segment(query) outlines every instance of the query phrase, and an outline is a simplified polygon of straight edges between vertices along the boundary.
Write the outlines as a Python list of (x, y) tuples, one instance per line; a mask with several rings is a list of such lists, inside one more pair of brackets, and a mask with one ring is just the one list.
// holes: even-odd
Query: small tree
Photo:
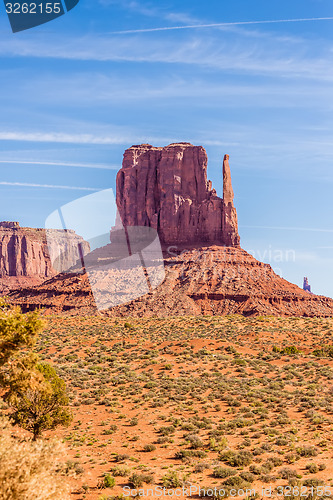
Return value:
[(37, 311), (26, 315), (22, 314), (19, 308), (10, 306), (5, 300), (0, 298), (0, 385), (4, 390), (3, 398), (14, 411), (10, 416), (11, 420), (23, 428), (32, 432), (34, 441), (41, 436), (42, 430), (53, 429), (60, 425), (69, 425), (72, 419), (70, 411), (66, 407), (69, 403), (65, 383), (56, 373), (55, 369), (46, 363), (39, 363), (37, 355), (30, 350), (35, 344), (38, 335), (44, 325)]
[(13, 410), (10, 418), (13, 423), (33, 433), (33, 439), (34, 441), (41, 436), (43, 431), (48, 430), (52, 430), (61, 425), (68, 426), (71, 422), (73, 417), (70, 411), (66, 407), (69, 403), (65, 383), (56, 373), (55, 369), (47, 363), (38, 363), (34, 370), (28, 370), (22, 378), (23, 372), (20, 377), (13, 380), (5, 397), (6, 401)]
[[(27, 349), (31, 349), (35, 344), (39, 333), (44, 326), (44, 322), (40, 319), (38, 311), (23, 315), (19, 307), (14, 307), (7, 303), (6, 299), (0, 297), (0, 383), (4, 383), (4, 378), (7, 371), (12, 367), (14, 363), (20, 364), (22, 357), (25, 357)], [(31, 353), (27, 355), (30, 357)]]

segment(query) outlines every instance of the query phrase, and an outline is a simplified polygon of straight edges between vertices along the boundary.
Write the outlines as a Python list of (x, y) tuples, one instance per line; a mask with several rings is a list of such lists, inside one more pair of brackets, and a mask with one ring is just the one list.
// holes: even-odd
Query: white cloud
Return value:
[(80, 187), (61, 185), (39, 184), (32, 183), (12, 182), (0, 181), (0, 185), (6, 186), (21, 187), (43, 188), (57, 189), (66, 190), (70, 190), (91, 191), (96, 191), (103, 190), (100, 188), (96, 188)]
[(112, 165), (93, 164), (89, 164), (70, 162), (58, 162), (42, 161), (38, 161), (14, 160), (5, 160), (1, 159), (0, 163), (6, 164), (27, 165), (55, 166), (77, 167), (80, 168), (104, 169), (109, 170), (115, 170), (119, 169), (119, 165)]

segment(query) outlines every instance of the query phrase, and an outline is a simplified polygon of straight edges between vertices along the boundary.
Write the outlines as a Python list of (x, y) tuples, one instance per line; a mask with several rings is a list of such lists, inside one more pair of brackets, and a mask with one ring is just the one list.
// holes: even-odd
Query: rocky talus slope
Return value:
[[(166, 278), (160, 286), (146, 295), (127, 304), (115, 307), (104, 313), (114, 316), (155, 316), (160, 317), (172, 315), (218, 315), (223, 314), (264, 315), (324, 317), (333, 316), (333, 300), (325, 297), (312, 295), (283, 279), (274, 273), (270, 265), (261, 263), (240, 248), (211, 246), (191, 249), (178, 256), (165, 257), (165, 266)], [(91, 314), (97, 313), (87, 275), (74, 274), (61, 274), (52, 278), (39, 286), (12, 292), (9, 297), (13, 303), (18, 304), (26, 311), (41, 307), (50, 313)], [(127, 285), (135, 287), (135, 281)]]

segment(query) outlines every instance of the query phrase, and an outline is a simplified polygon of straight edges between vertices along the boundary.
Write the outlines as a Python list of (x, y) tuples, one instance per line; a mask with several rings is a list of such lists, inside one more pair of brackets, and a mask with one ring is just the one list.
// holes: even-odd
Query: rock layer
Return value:
[(207, 155), (204, 148), (186, 143), (177, 143), (162, 148), (145, 145), (133, 146), (125, 151), (122, 168), (117, 175), (117, 204), (121, 220), (124, 226), (148, 226), (157, 230), (164, 248), (170, 245), (184, 246), (189, 248), (203, 244), (217, 244), (238, 247), (240, 239), (238, 233), (237, 215), (233, 202), (230, 170), (227, 156), (224, 162), (223, 180), (225, 199), (219, 198), (211, 182), (207, 180)]

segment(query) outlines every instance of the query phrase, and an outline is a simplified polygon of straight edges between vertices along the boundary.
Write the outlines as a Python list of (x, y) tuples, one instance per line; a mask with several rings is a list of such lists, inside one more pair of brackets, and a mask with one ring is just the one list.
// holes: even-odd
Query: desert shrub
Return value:
[(184, 482), (184, 480), (179, 477), (177, 472), (175, 471), (171, 471), (162, 477), (162, 483), (163, 487), (170, 489), (171, 488), (177, 488), (182, 486)]
[(333, 346), (324, 346), (323, 348), (317, 349), (312, 352), (312, 354), (318, 357), (333, 357)]
[(115, 456), (115, 461), (119, 463), (123, 462), (129, 459), (130, 458), (128, 454), (119, 454)]
[(153, 444), (147, 444), (143, 447), (143, 451), (146, 452), (151, 452), (155, 450), (156, 450), (156, 446)]
[(115, 478), (108, 473), (106, 473), (99, 485), (100, 488), (113, 488), (115, 485)]
[(186, 437), (186, 439), (189, 443), (191, 448), (194, 449), (196, 449), (204, 446), (204, 444), (202, 440), (196, 435), (190, 435)]
[(157, 438), (155, 442), (157, 443), (155, 444), (163, 444), (172, 442), (172, 439), (168, 437), (164, 436), (166, 437), (161, 437)]
[(196, 464), (195, 465), (193, 471), (196, 473), (200, 473), (210, 468), (210, 465), (204, 462), (200, 462)]
[(241, 489), (249, 487), (250, 483), (242, 478), (241, 476), (234, 476), (230, 477), (223, 482), (223, 486), (225, 485), (231, 487), (239, 489)]
[(158, 432), (163, 436), (169, 436), (169, 435), (174, 433), (176, 429), (175, 428), (174, 426), (164, 426), (160, 428)]
[(226, 478), (230, 476), (235, 474), (235, 472), (233, 469), (225, 467), (217, 466), (219, 467), (215, 467), (213, 471), (213, 477), (218, 478)]
[(23, 500), (63, 500), (69, 499), (69, 489), (67, 484), (57, 471), (61, 468), (60, 464), (61, 456), (65, 454), (63, 447), (59, 444), (54, 442), (45, 442), (42, 440), (35, 442), (26, 442), (12, 437), (11, 432), (11, 428), (6, 421), (0, 421), (0, 500), (18, 499)]
[(65, 463), (64, 470), (65, 474), (70, 475), (79, 475), (83, 474), (84, 470), (84, 469), (80, 463), (76, 461), (71, 460), (67, 460), (66, 465)]
[(133, 330), (134, 328), (129, 322), (125, 322), (124, 324), (124, 328), (126, 329)]
[(241, 478), (249, 483), (250, 483), (254, 482), (255, 478), (255, 476), (251, 473), (247, 471), (244, 471), (239, 474)]
[(175, 453), (175, 458), (178, 459), (190, 458), (195, 457), (200, 458), (204, 458), (208, 455), (203, 451), (199, 450), (180, 450)]
[(118, 477), (116, 476), (123, 477), (124, 477), (130, 474), (130, 469), (125, 466), (118, 465), (118, 466), (113, 467), (110, 472), (111, 472), (113, 476)]
[(298, 456), (294, 453), (290, 452), (292, 453), (288, 453), (285, 455), (285, 459), (287, 463), (291, 464), (295, 462), (297, 460)]
[(115, 425), (110, 425), (108, 429), (103, 430), (102, 434), (105, 435), (110, 435), (114, 433), (117, 429), (118, 428), (117, 425), (113, 424)]
[(270, 463), (271, 465), (272, 463), (272, 468), (275, 467), (280, 466), (283, 464), (283, 460), (280, 457), (272, 456), (262, 465), (268, 467)]
[(284, 354), (290, 355), (291, 354), (296, 354), (300, 353), (300, 352), (296, 346), (292, 345), (293, 346), (288, 346), (284, 348), (281, 352)]
[(317, 448), (314, 446), (301, 446), (303, 447), (298, 447), (296, 450), (297, 454), (303, 457), (310, 457), (317, 456), (319, 452)]
[(100, 500), (126, 500), (129, 498), (122, 494), (119, 495), (111, 496), (102, 495), (97, 499)]
[(309, 473), (313, 473), (314, 474), (318, 472), (319, 471), (319, 467), (315, 464), (313, 463), (306, 465), (306, 469)]
[(279, 476), (283, 479), (290, 480), (288, 479), (296, 478), (298, 474), (297, 475), (297, 471), (287, 467), (286, 467), (279, 470)]
[(220, 460), (228, 464), (233, 467), (237, 467), (249, 465), (252, 461), (253, 457), (252, 453), (248, 451), (243, 451), (235, 452), (230, 450), (222, 453), (219, 455)]
[(138, 425), (139, 422), (137, 417), (134, 417), (130, 420), (129, 425), (134, 426)]
[(275, 476), (267, 474), (264, 474), (259, 476), (259, 480), (264, 483), (270, 483), (275, 482), (277, 478)]
[(129, 478), (128, 480), (128, 484), (132, 487), (137, 489), (143, 486), (143, 484), (150, 484), (152, 483), (154, 478), (153, 474), (145, 473), (139, 474), (137, 473), (133, 473)]
[(275, 442), (275, 445), (280, 446), (284, 446), (288, 445), (289, 441), (286, 437), (281, 437), (283, 436), (279, 437), (278, 437)]
[(268, 472), (267, 470), (262, 468), (262, 467), (252, 464), (254, 465), (250, 465), (249, 470), (252, 474), (258, 475), (258, 476), (264, 473), (264, 474)]
[(315, 487), (321, 486), (325, 484), (324, 480), (314, 477), (313, 478), (305, 479), (307, 480), (303, 481), (303, 486), (308, 487), (312, 487), (317, 488)]

